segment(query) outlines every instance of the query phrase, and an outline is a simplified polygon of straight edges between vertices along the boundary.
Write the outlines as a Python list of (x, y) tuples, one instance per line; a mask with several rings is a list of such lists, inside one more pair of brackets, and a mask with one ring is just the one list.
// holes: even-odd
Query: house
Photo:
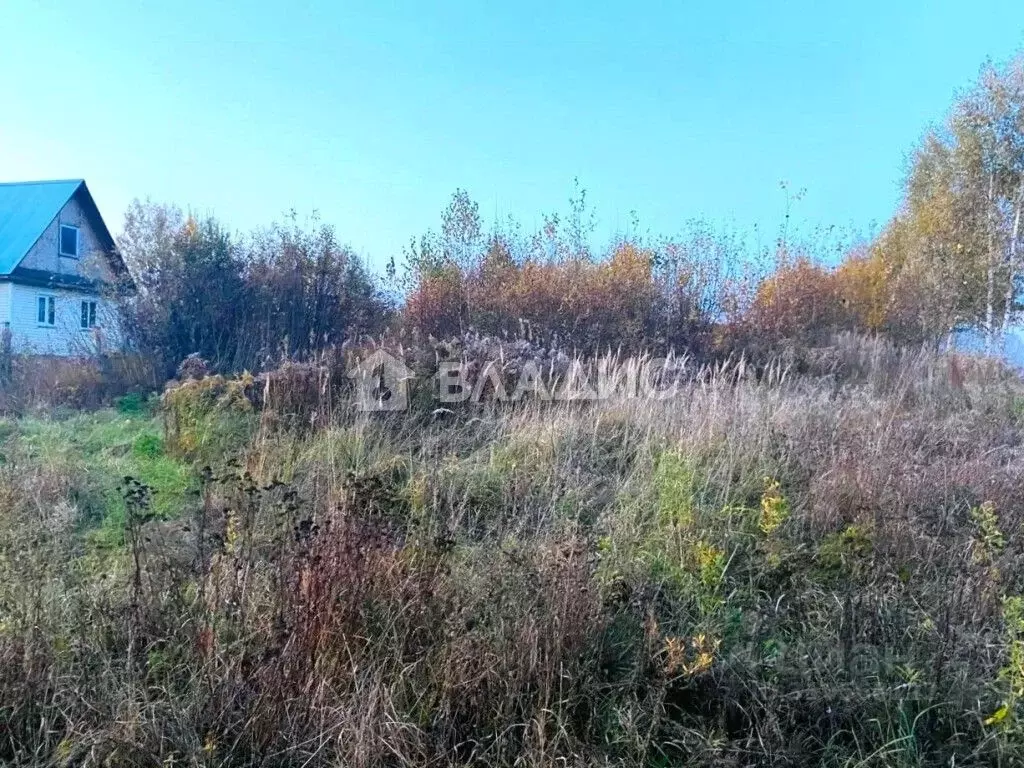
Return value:
[(15, 352), (63, 356), (83, 356), (120, 349), (124, 342), (116, 298), (119, 292), (132, 287), (131, 280), (111, 236), (83, 179), (0, 184), (0, 326)]

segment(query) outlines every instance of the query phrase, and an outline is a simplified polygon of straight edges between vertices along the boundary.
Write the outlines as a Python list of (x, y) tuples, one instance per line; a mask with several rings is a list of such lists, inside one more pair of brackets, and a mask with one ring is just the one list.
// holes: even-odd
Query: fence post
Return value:
[(12, 336), (9, 322), (4, 322), (2, 330), (0, 330), (0, 387), (6, 388), (11, 384), (13, 373), (13, 361)]

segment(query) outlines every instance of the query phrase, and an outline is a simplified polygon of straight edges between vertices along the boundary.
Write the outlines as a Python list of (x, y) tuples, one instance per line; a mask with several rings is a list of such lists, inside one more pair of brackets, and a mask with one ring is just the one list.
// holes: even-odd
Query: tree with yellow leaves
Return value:
[(916, 325), (924, 336), (938, 337), (962, 325), (982, 328), (990, 342), (1011, 324), (1021, 269), (1019, 262), (1022, 208), (1024, 204), (1024, 53), (1004, 65), (986, 64), (977, 83), (957, 101), (944, 124), (928, 133), (913, 155), (901, 209), (873, 246), (870, 258), (884, 265), (890, 291), (884, 302), (886, 313), (895, 316), (906, 327)]

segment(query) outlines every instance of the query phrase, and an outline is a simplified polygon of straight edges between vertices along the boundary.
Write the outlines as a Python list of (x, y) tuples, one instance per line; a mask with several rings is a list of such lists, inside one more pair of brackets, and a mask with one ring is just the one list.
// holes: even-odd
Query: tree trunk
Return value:
[(1002, 328), (1004, 335), (1009, 328), (1016, 291), (1017, 251), (1017, 245), (1019, 237), (1022, 212), (1022, 206), (1024, 206), (1024, 182), (1022, 182), (1015, 204), (1013, 222), (1010, 237), (1007, 262), (1008, 266), (1008, 277), (1006, 289)]
[(986, 318), (985, 322), (986, 338), (986, 351), (991, 352), (993, 347), (995, 330), (994, 323), (995, 273), (997, 259), (995, 251), (994, 196), (994, 173), (991, 173), (989, 181), (987, 218), (988, 218), (988, 247), (986, 295)]

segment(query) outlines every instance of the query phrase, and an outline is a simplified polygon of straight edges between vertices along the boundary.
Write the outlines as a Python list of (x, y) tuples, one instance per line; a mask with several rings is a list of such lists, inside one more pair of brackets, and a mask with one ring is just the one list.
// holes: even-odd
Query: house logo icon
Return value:
[(358, 361), (348, 370), (347, 375), (354, 383), (357, 410), (365, 412), (386, 411), (405, 411), (408, 407), (408, 381), (414, 377), (412, 370), (407, 367), (402, 360), (381, 349)]

